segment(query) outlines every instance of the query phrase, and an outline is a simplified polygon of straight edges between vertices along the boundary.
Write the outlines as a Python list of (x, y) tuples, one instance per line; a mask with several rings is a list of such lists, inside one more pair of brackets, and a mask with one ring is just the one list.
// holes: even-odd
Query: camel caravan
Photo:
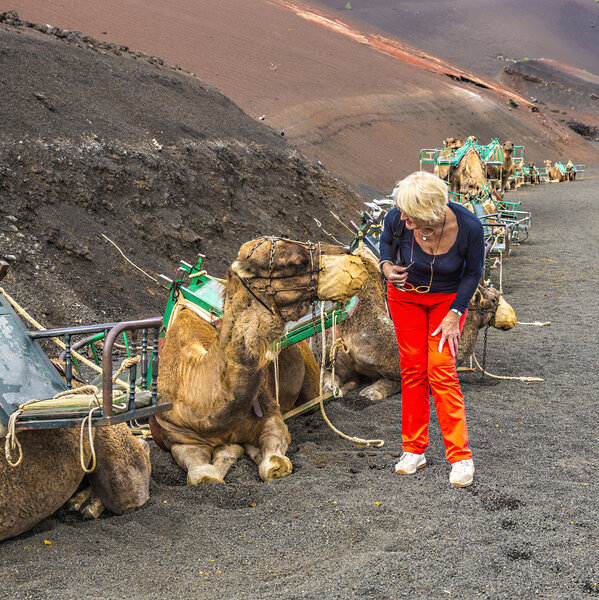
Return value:
[[(506, 199), (505, 194), (522, 186), (575, 180), (577, 175), (582, 178), (585, 165), (574, 165), (572, 161), (551, 163), (548, 159), (542, 168), (538, 168), (533, 161), (525, 162), (523, 147), (506, 140), (502, 145), (496, 138), (486, 145), (481, 145), (473, 135), (465, 139), (450, 137), (445, 139), (442, 148), (420, 150), (420, 168), (430, 164), (435, 174), (446, 182), (453, 200), (462, 204), (481, 219), (485, 228), (486, 237), (489, 245), (488, 256), (491, 263), (487, 265), (487, 276), (490, 268), (500, 267), (504, 257), (508, 256), (514, 246), (527, 239), (532, 221), (530, 213), (522, 210), (521, 202), (512, 202)], [(501, 277), (498, 286), (502, 289)]]
[[(147, 418), (154, 441), (186, 472), (188, 485), (223, 484), (228, 471), (244, 453), (257, 464), (259, 477), (265, 482), (291, 475), (293, 467), (286, 453), (291, 438), (285, 421), (320, 406), (324, 416), (324, 402), (363, 384), (362, 395), (374, 402), (400, 391), (398, 346), (386, 306), (384, 289), (376, 257), (364, 247), (350, 249), (332, 245), (266, 237), (243, 244), (224, 281), (210, 276), (202, 267), (202, 256), (194, 268), (183, 262), (174, 280), (167, 280), (170, 293), (164, 316), (143, 321), (28, 332), (19, 315), (38, 326), (4, 290), (0, 290), (1, 321), (6, 340), (0, 352), (1, 372), (13, 371), (13, 380), (0, 377), (0, 438), (4, 438), (5, 456), (0, 462), (0, 541), (24, 533), (65, 504), (87, 518), (97, 518), (105, 509), (122, 515), (142, 506), (148, 500), (151, 469), (148, 445), (125, 423)], [(460, 346), (460, 360), (472, 353), (479, 329), (488, 325), (505, 330), (515, 325), (515, 313), (495, 289), (481, 285), (473, 299)], [(37, 340), (62, 338), (60, 359), (49, 361)], [(79, 381), (84, 367), (100, 373), (93, 386)], [(86, 358), (97, 343), (103, 344), (102, 362)], [(364, 440), (347, 436), (330, 425), (338, 434), (361, 444), (382, 444), (382, 440)], [(320, 348), (315, 356), (306, 340), (321, 335)], [(114, 367), (126, 347), (127, 355), (115, 375)], [(125, 345), (115, 344), (121, 335)]]
[[(346, 246), (264, 237), (243, 243), (224, 280), (208, 275), (201, 255), (193, 266), (182, 261), (174, 279), (161, 278), (170, 292), (163, 316), (139, 321), (47, 330), (30, 318), (14, 299), (0, 289), (0, 327), (6, 335), (0, 353), (0, 436), (4, 438), (5, 458), (0, 460), (0, 540), (24, 533), (65, 504), (87, 518), (97, 518), (105, 509), (119, 515), (141, 507), (148, 500), (151, 469), (148, 444), (135, 433), (150, 436), (185, 471), (188, 485), (223, 485), (229, 470), (245, 454), (257, 465), (257, 473), (264, 483), (291, 475), (294, 468), (286, 453), (290, 440), (288, 420), (318, 408), (335, 433), (361, 445), (381, 445), (384, 441), (353, 438), (336, 429), (325, 414), (325, 402), (354, 390), (372, 403), (401, 392), (397, 338), (387, 309), (385, 287), (379, 268), (378, 236), (391, 199), (368, 202), (352, 242)], [(490, 327), (505, 331), (516, 326), (516, 313), (503, 296), (501, 287), (492, 284), (491, 271), (514, 244), (524, 241), (532, 220), (517, 202), (506, 202), (503, 196), (517, 178), (524, 151), (510, 142), (500, 145), (495, 141), (483, 150), (473, 136), (464, 141), (449, 137), (435, 157), (435, 172), (448, 183), (451, 200), (464, 204), (482, 220), (485, 231), (487, 260), (484, 275), (470, 303), (457, 354), (459, 369), (474, 371), (472, 363), (480, 330)], [(50, 338), (63, 348), (59, 358), (50, 362), (38, 342)], [(530, 161), (522, 182), (538, 183), (541, 174)], [(28, 320), (40, 331), (27, 331), (20, 318)], [(96, 348), (102, 346), (101, 361)]]

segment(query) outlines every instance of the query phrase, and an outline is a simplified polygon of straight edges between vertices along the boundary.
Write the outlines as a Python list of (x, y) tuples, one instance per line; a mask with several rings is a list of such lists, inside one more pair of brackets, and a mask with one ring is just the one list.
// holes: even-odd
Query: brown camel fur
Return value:
[[(115, 514), (123, 514), (143, 505), (149, 498), (150, 473), (151, 469), (148, 445), (132, 435), (125, 424), (95, 428), (94, 443), (98, 462), (93, 473), (86, 476), (80, 465), (79, 429), (55, 429), (18, 432), (18, 440), (22, 444), (23, 456), (21, 464), (14, 468), (8, 465), (4, 457), (0, 458), (0, 541), (20, 534), (30, 529), (61, 507), (77, 490), (85, 476), (95, 497), (91, 516), (97, 517), (102, 510), (97, 507), (100, 502)], [(91, 455), (87, 440), (84, 447), (85, 459), (89, 463)]]
[(514, 163), (513, 158), (514, 146), (512, 141), (506, 141), (503, 145), (503, 164), (501, 167), (490, 165), (486, 168), (490, 179), (498, 180), (498, 183), (495, 187), (501, 192), (503, 193), (509, 189), (509, 180), (514, 173)]
[(487, 165), (487, 176), (490, 180), (494, 180), (494, 188), (503, 193), (508, 190), (510, 184), (509, 180), (514, 173), (514, 163), (513, 158), (514, 146), (511, 141), (507, 141), (502, 145), (503, 151), (503, 165), (499, 166), (495, 165)]
[(525, 178), (525, 182), (534, 185), (540, 183), (540, 174), (533, 161), (529, 161), (528, 166), (528, 174)]
[(545, 165), (549, 183), (550, 182), (563, 182), (565, 178), (564, 174), (561, 171), (557, 165), (552, 166), (551, 160), (545, 160)]
[[(173, 410), (155, 417), (160, 435), (178, 464), (188, 472), (187, 481), (189, 485), (223, 483), (228, 470), (245, 451), (258, 464), (260, 477), (265, 481), (290, 475), (293, 466), (285, 454), (290, 438), (280, 409), (290, 407), (300, 398), (316, 395), (314, 377), (315, 362), (308, 357), (305, 346), (280, 353), (281, 387), (280, 407), (276, 401), (272, 362), (275, 357), (270, 345), (283, 334), (285, 322), (297, 320), (308, 311), (315, 294), (314, 286), (318, 282), (318, 297), (322, 300), (349, 298), (359, 290), (367, 275), (359, 258), (348, 255), (319, 257), (311, 253), (306, 244), (272, 238), (265, 238), (243, 244), (236, 261), (230, 266), (224, 290), (223, 314), (217, 329), (191, 311), (184, 308), (168, 330), (160, 358), (158, 385), (164, 400), (173, 403)], [(331, 278), (326, 269), (316, 273), (319, 263), (321, 270), (325, 264), (344, 272), (353, 271), (354, 283), (343, 282), (336, 290), (324, 291)], [(323, 252), (328, 253), (330, 246), (322, 244)], [(273, 297), (265, 290), (277, 290)]]
[(335, 385), (345, 393), (366, 382), (370, 384), (361, 390), (360, 395), (372, 400), (378, 400), (398, 393), (401, 387), (400, 378), (398, 347), (392, 322), (388, 315), (385, 301), (385, 297), (378, 260), (369, 250), (362, 248), (353, 252), (360, 256), (369, 276), (359, 294), (359, 302), (352, 316), (340, 324), (338, 331), (350, 352), (337, 351), (335, 369)]
[(479, 330), (488, 325), (501, 330), (508, 330), (514, 327), (517, 319), (514, 310), (496, 288), (479, 285), (469, 304), (468, 313), (461, 336), (456, 357), (456, 363), (460, 364), (474, 352)]
[[(359, 254), (369, 275), (359, 294), (359, 303), (352, 317), (339, 326), (339, 333), (343, 338), (349, 352), (338, 351), (335, 366), (335, 385), (345, 393), (366, 382), (370, 384), (361, 390), (360, 395), (372, 400), (378, 400), (398, 393), (401, 387), (399, 354), (394, 327), (387, 311), (382, 278), (378, 266), (378, 261), (366, 248), (354, 251)], [(458, 348), (457, 359), (461, 361), (472, 353), (479, 329), (489, 324), (499, 329), (509, 329), (515, 325), (516, 319), (513, 309), (500, 295), (496, 289), (480, 285), (471, 301)]]
[(524, 166), (522, 160), (515, 160), (514, 163), (514, 174), (513, 172), (514, 178), (509, 183), (511, 189), (517, 189), (523, 185), (525, 180), (524, 171)]
[[(450, 158), (452, 154), (465, 143), (462, 139), (449, 137), (443, 141), (444, 147), (439, 156), (440, 159), (446, 159)], [(434, 170), (434, 174), (446, 181), (450, 181), (452, 172), (454, 167), (451, 165), (435, 165)]]
[(457, 166), (452, 171), (450, 187), (452, 192), (458, 192), (465, 183), (467, 179), (472, 179), (477, 184), (487, 184), (485, 166), (478, 152), (473, 148), (469, 148), (464, 155)]

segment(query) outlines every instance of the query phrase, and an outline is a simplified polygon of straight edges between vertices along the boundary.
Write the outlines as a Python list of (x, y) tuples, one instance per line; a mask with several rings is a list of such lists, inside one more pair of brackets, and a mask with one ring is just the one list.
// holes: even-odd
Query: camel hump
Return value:
[(187, 308), (183, 308), (169, 329), (173, 329), (182, 338), (193, 340), (193, 344), (202, 347), (205, 353), (209, 347), (213, 344), (216, 337), (216, 331), (215, 327), (202, 318), (193, 311)]

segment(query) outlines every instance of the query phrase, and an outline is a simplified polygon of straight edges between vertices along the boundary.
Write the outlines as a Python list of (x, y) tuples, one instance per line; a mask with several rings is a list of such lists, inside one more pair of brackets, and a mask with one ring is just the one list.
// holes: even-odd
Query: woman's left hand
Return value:
[(435, 336), (441, 333), (441, 337), (438, 350), (441, 353), (446, 342), (447, 342), (452, 356), (455, 358), (460, 338), (459, 322), (460, 318), (455, 312), (449, 311), (438, 327), (431, 335)]

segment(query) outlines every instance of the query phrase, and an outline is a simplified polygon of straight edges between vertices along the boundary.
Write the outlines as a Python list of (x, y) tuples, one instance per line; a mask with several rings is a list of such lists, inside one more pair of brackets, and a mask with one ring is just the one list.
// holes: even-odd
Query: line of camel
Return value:
[[(342, 247), (325, 244), (314, 245), (274, 238), (265, 238), (245, 243), (227, 272), (222, 319), (217, 327), (184, 308), (169, 328), (160, 356), (158, 384), (163, 400), (174, 403), (171, 411), (159, 415), (155, 424), (163, 443), (180, 467), (187, 471), (187, 484), (222, 484), (229, 469), (245, 453), (256, 462), (261, 480), (268, 481), (290, 475), (293, 467), (286, 453), (291, 438), (281, 414), (319, 395), (319, 366), (306, 341), (283, 349), (278, 356), (279, 391), (277, 400), (271, 343), (283, 335), (285, 324), (306, 314), (314, 300), (344, 300), (358, 293), (359, 303), (353, 315), (338, 327), (349, 353), (340, 353), (334, 383), (345, 392), (366, 383), (360, 394), (375, 402), (400, 391), (398, 350), (393, 326), (387, 315), (382, 280), (376, 259), (363, 249), (351, 254)], [(95, 428), (94, 442), (98, 463), (94, 472), (85, 476), (80, 465), (79, 431), (75, 429), (24, 431), (19, 434), (24, 456), (19, 468), (12, 468), (0, 458), (0, 541), (27, 531), (69, 501), (69, 506), (88, 517), (97, 517), (104, 507), (118, 515), (137, 509), (148, 500), (151, 468), (148, 445), (123, 425)], [(458, 361), (472, 354), (479, 328), (489, 324), (500, 329), (512, 328), (516, 321), (514, 311), (494, 289), (480, 286), (473, 297), (458, 352)], [(91, 458), (87, 441), (83, 447), (85, 461)]]

